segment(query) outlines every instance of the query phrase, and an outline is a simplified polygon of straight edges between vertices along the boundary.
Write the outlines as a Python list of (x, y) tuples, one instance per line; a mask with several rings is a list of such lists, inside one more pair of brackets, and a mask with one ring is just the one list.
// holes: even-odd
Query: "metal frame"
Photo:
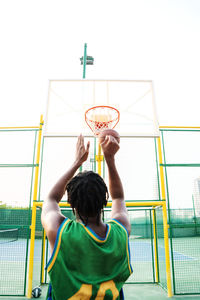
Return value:
[[(33, 185), (34, 171), (36, 166), (37, 168), (37, 164), (35, 164), (35, 156), (36, 148), (37, 134), (39, 130), (39, 126), (22, 126), (14, 127), (10, 126), (12, 127), (0, 127), (0, 131), (7, 132), (20, 132), (24, 131), (29, 132), (34, 131), (35, 133), (34, 143), (33, 152), (33, 160), (32, 164), (0, 164), (0, 167), (6, 168), (4, 167), (24, 168), (28, 167), (32, 168), (31, 177), (30, 190), (29, 205), (28, 212), (29, 210), (28, 217), (28, 224), (26, 225), (20, 226), (16, 226), (20, 229), (24, 228), (27, 230), (26, 247), (25, 265), (24, 276), (24, 285), (23, 289), (24, 293), (21, 295), (16, 295), (19, 296), (25, 296), (26, 291), (27, 275), (28, 256), (29, 238), (29, 230), (30, 230), (29, 226), (31, 219), (31, 209), (32, 191)], [(16, 296), (14, 295), (4, 295), (7, 296)], [(3, 224), (2, 227), (4, 227), (5, 226)], [(8, 228), (6, 225), (5, 227)]]
[[(158, 249), (156, 235), (157, 230), (156, 227), (156, 220), (155, 209), (161, 206), (163, 213), (164, 238), (165, 244), (166, 266), (167, 288), (169, 297), (173, 296), (172, 289), (172, 278), (173, 280), (173, 290), (176, 295), (174, 272), (173, 257), (173, 252), (171, 262), (172, 266), (172, 270), (170, 267), (170, 260), (169, 249), (173, 247), (171, 238), (170, 241), (168, 235), (168, 229), (171, 233), (170, 220), (170, 214), (167, 217), (167, 207), (169, 212), (170, 212), (169, 201), (165, 201), (168, 199), (168, 192), (167, 175), (166, 168), (172, 165), (166, 164), (165, 154), (164, 147), (164, 142), (161, 143), (161, 139), (158, 137), (155, 141), (156, 156), (158, 153), (157, 162), (157, 173), (159, 190), (160, 192), (159, 201), (151, 201), (153, 200), (145, 201), (127, 201), (127, 207), (152, 207), (152, 216), (154, 239), (154, 251), (155, 273), (155, 282), (160, 282), (159, 273), (159, 262), (157, 250)], [(171, 127), (167, 126), (166, 128), (161, 127), (161, 137), (163, 131), (174, 131), (173, 128), (175, 128), (175, 131), (196, 131), (200, 131), (200, 127), (186, 127), (182, 130), (181, 130), (181, 126)], [(70, 206), (66, 203), (61, 202), (60, 205), (63, 207), (68, 207)], [(37, 201), (34, 205), (41, 207), (43, 203)], [(186, 164), (172, 164), (175, 166), (186, 166)], [(195, 166), (198, 164), (187, 164), (187, 166)], [(111, 203), (109, 202), (107, 207), (111, 207)], [(169, 241), (171, 246), (169, 248)]]
[[(168, 234), (168, 223), (167, 218), (166, 199), (165, 194), (164, 175), (162, 163), (162, 154), (160, 138), (155, 139), (155, 148), (157, 164), (157, 169), (158, 185), (161, 189), (161, 196), (159, 190), (159, 196), (160, 194), (159, 200), (151, 201), (153, 200), (145, 201), (140, 200), (136, 201), (127, 201), (126, 204), (127, 207), (142, 208), (140, 207), (147, 208), (152, 208), (154, 212), (152, 217), (153, 225), (154, 249), (154, 254), (155, 276), (155, 282), (159, 282), (159, 271), (158, 250), (156, 229), (156, 225), (155, 208), (160, 207), (162, 208), (163, 216), (164, 238), (165, 249), (166, 263), (166, 273), (168, 296), (172, 298), (172, 287), (171, 280), (170, 261), (169, 251)], [(101, 175), (103, 157), (101, 154), (101, 148), (98, 144), (98, 155), (95, 156), (95, 160), (97, 161), (97, 169), (99, 174)], [(37, 197), (34, 197), (33, 208), (35, 212), (32, 216), (32, 220), (37, 218), (36, 217), (36, 207), (42, 207), (44, 201), (36, 201)], [(43, 242), (44, 244), (42, 250), (42, 269), (44, 267), (45, 240), (43, 236)], [(67, 202), (61, 202), (58, 204), (62, 207), (71, 207)], [(28, 298), (31, 297), (31, 290), (32, 286), (29, 285), (29, 289)], [(44, 282), (44, 274), (41, 274), (41, 283)], [(35, 234), (34, 230), (34, 221), (32, 221), (32, 228), (33, 234)], [(112, 202), (108, 202), (107, 206), (108, 208), (112, 206)], [(159, 168), (158, 165), (157, 151), (158, 151), (159, 163)], [(94, 148), (96, 149), (96, 145)]]
[(38, 139), (37, 150), (36, 163), (37, 165), (35, 169), (34, 189), (33, 196), (32, 218), (30, 229), (31, 229), (30, 251), (29, 258), (29, 265), (28, 282), (28, 286), (27, 297), (31, 299), (32, 287), (33, 273), (34, 253), (35, 232), (36, 220), (36, 207), (35, 202), (37, 201), (38, 189), (39, 169), (40, 158), (41, 148), (42, 131), (42, 127), (44, 123), (43, 119), (43, 115), (41, 115), (40, 119), (40, 123)]
[[(126, 202), (127, 207), (133, 207), (135, 208), (144, 207), (152, 209), (152, 222), (153, 226), (154, 248), (155, 276), (155, 282), (160, 282), (159, 273), (159, 262), (158, 255), (156, 219), (155, 211), (158, 207), (162, 208), (163, 216), (164, 235), (166, 262), (166, 271), (168, 295), (170, 298), (172, 295), (172, 288), (171, 275), (172, 273), (173, 285), (173, 291), (176, 295), (176, 285), (174, 272), (173, 257), (173, 245), (172, 240), (170, 237), (171, 249), (171, 256), (172, 272), (171, 274), (170, 263), (168, 230), (171, 232), (170, 219), (170, 206), (167, 177), (167, 167), (195, 167), (200, 166), (200, 164), (166, 164), (163, 131), (200, 131), (200, 127), (168, 126), (161, 126), (160, 128), (162, 140), (162, 144), (160, 138), (155, 138), (155, 145), (157, 160), (157, 172), (159, 191), (160, 193), (159, 200), (129, 201)], [(41, 116), (39, 127), (0, 127), (0, 130), (7, 131), (36, 131), (33, 158), (33, 164), (1, 164), (0, 167), (32, 167), (30, 198), (30, 206), (31, 204), (32, 186), (33, 176), (35, 171), (34, 189), (32, 213), (31, 236), (31, 245), (29, 265), (28, 286), (28, 298), (31, 298), (32, 286), (32, 274), (34, 247), (35, 232), (36, 210), (37, 207), (42, 207), (43, 202), (40, 200), (39, 167), (41, 173), (42, 159), (43, 153), (40, 160), (41, 147), (43, 152), (43, 145), (41, 146), (42, 133), (43, 117)], [(37, 140), (37, 154), (36, 163), (34, 163), (35, 159), (36, 140), (37, 132), (39, 132)], [(65, 207), (69, 207), (69, 204), (61, 201), (60, 206)], [(43, 262), (44, 261), (45, 251), (45, 247), (42, 251)], [(41, 276), (41, 282), (44, 282), (44, 272)], [(27, 264), (26, 263), (25, 280), (26, 281)], [(43, 238), (43, 243), (45, 243), (45, 232)], [(111, 207), (111, 202), (109, 202), (107, 207)], [(26, 282), (25, 281), (24, 292), (25, 293), (26, 288)], [(28, 252), (26, 255), (26, 262), (28, 258)], [(167, 217), (167, 208), (169, 213)], [(46, 247), (46, 254), (48, 250)], [(38, 190), (38, 185), (39, 187), (39, 193)]]
[[(186, 126), (162, 126), (160, 127), (161, 133), (162, 143), (163, 163), (162, 161), (160, 165), (165, 171), (165, 176), (166, 196), (168, 212), (169, 231), (170, 235), (170, 248), (172, 273), (173, 287), (173, 291), (174, 295), (199, 295), (199, 293), (185, 293), (177, 292), (177, 288), (176, 287), (177, 283), (175, 273), (174, 257), (174, 253), (173, 238), (172, 229), (178, 227), (178, 224), (172, 224), (171, 221), (171, 215), (170, 200), (168, 182), (167, 168), (170, 167), (200, 167), (200, 164), (194, 164), (196, 163), (188, 164), (181, 163), (175, 164), (168, 164), (166, 161), (165, 144), (164, 137), (164, 133), (165, 131), (178, 132), (200, 132), (200, 127)], [(196, 229), (196, 222), (194, 225), (192, 224), (187, 225), (187, 227), (195, 227), (195, 231)], [(194, 211), (194, 219), (195, 217), (195, 209)], [(183, 224), (179, 226), (184, 226), (184, 224)], [(199, 227), (200, 229), (200, 224)]]
[[(147, 133), (141, 134), (134, 133), (133, 135), (131, 134), (125, 134), (121, 136), (124, 137), (131, 137), (131, 138), (135, 137), (150, 138), (159, 137), (160, 135), (158, 123), (158, 121), (155, 102), (155, 97), (153, 89), (153, 81), (151, 80), (133, 80), (127, 79), (129, 80), (109, 79), (85, 79), (84, 75), (83, 74), (83, 79), (51, 79), (49, 80), (48, 89), (48, 94), (46, 107), (45, 120), (46, 120), (44, 130), (44, 137), (76, 137), (79, 135), (77, 134), (68, 134), (60, 133), (56, 134), (50, 133), (46, 133), (46, 129), (48, 121), (48, 117), (49, 99), (49, 95), (51, 82), (106, 82), (104, 83), (113, 82), (125, 82), (146, 83), (151, 83), (152, 98), (153, 114), (154, 119), (152, 120), (154, 125), (155, 132), (152, 134)], [(87, 134), (86, 133), (85, 137), (93, 137), (93, 135)]]
[[(168, 243), (167, 245), (168, 239), (168, 228), (166, 210), (166, 203), (167, 202), (158, 200), (156, 201), (147, 201), (149, 202), (141, 201), (134, 201), (126, 202), (126, 206), (129, 207), (134, 208), (136, 207), (141, 208), (152, 208), (153, 210), (157, 207), (158, 207), (162, 208), (163, 216), (164, 237), (165, 245), (166, 266), (166, 271), (167, 287), (168, 297), (172, 297), (171, 282), (170, 261), (166, 259), (169, 255), (169, 245)], [(154, 259), (156, 279), (155, 280), (156, 283), (159, 283), (159, 273), (158, 262), (157, 264), (158, 257), (157, 252), (158, 254), (157, 237), (157, 236), (154, 232)], [(65, 202), (60, 202), (59, 205), (60, 207), (69, 208), (71, 208), (70, 207), (69, 203)], [(35, 207), (42, 207), (43, 203), (43, 201), (35, 201), (34, 204)], [(153, 227), (155, 231), (156, 226), (155, 222), (155, 218), (152, 219), (153, 223)], [(108, 202), (107, 206), (108, 208), (112, 207), (112, 202)], [(166, 248), (167, 246), (168, 245), (168, 248)], [(42, 253), (44, 250), (43, 248)]]

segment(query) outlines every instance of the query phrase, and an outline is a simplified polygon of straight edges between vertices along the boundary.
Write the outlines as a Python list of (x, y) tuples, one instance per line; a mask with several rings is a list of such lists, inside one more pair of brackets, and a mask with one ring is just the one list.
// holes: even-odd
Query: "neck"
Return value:
[[(95, 226), (95, 225), (97, 226), (102, 226), (100, 225), (104, 224), (100, 216), (98, 224), (99, 223), (98, 225), (97, 225), (97, 221), (96, 217), (88, 217), (88, 220), (87, 225), (91, 225)], [(82, 221), (76, 213), (76, 219), (78, 222), (82, 222)], [(84, 221), (84, 225), (86, 223), (86, 219), (83, 217), (82, 217)]]

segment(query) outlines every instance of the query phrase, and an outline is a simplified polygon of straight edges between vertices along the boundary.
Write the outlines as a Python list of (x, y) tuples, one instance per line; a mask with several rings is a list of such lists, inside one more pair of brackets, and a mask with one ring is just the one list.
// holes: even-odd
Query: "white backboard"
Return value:
[(93, 106), (106, 105), (116, 108), (120, 113), (120, 120), (116, 127), (121, 136), (128, 136), (132, 137), (136, 136), (145, 137), (150, 137), (159, 136), (159, 129), (156, 111), (152, 81), (118, 80), (89, 80), (84, 79), (80, 80), (50, 80), (49, 83), (48, 97), (45, 122), (44, 136), (77, 136), (81, 133), (85, 136), (94, 136), (91, 130), (87, 125), (85, 121), (85, 111)]

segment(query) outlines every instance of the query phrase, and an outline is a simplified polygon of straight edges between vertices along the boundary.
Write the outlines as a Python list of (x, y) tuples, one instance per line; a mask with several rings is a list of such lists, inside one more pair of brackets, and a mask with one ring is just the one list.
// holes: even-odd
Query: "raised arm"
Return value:
[(76, 149), (76, 153), (75, 160), (72, 165), (68, 170), (58, 181), (53, 187), (50, 192), (43, 205), (41, 218), (42, 224), (46, 232), (52, 249), (53, 249), (55, 242), (58, 229), (61, 224), (65, 218), (61, 213), (60, 207), (58, 205), (63, 196), (65, 192), (67, 183), (68, 183), (82, 164), (87, 159), (89, 152), (89, 141), (86, 147), (84, 145), (84, 139), (82, 135), (80, 135), (77, 142)]
[(119, 149), (119, 145), (115, 138), (109, 135), (104, 140), (101, 144), (105, 159), (108, 168), (109, 186), (109, 190), (112, 200), (112, 207), (111, 216), (112, 218), (117, 220), (124, 225), (130, 235), (131, 227), (129, 220), (124, 198), (124, 193), (122, 183), (116, 167), (115, 160), (115, 155), (116, 153)]

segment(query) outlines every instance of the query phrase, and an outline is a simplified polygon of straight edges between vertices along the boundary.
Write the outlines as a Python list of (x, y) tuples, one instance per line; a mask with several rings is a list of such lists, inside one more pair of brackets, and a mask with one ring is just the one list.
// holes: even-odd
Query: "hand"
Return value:
[(101, 144), (102, 149), (105, 157), (105, 159), (112, 158), (113, 158), (116, 153), (119, 149), (120, 148), (119, 144), (115, 138), (113, 136), (109, 135), (107, 136), (106, 136), (104, 140)]
[(84, 140), (84, 138), (81, 133), (80, 136), (79, 135), (78, 140), (76, 146), (76, 154), (75, 159), (77, 164), (82, 165), (84, 161), (86, 161), (88, 157), (90, 144), (89, 140), (85, 149)]

